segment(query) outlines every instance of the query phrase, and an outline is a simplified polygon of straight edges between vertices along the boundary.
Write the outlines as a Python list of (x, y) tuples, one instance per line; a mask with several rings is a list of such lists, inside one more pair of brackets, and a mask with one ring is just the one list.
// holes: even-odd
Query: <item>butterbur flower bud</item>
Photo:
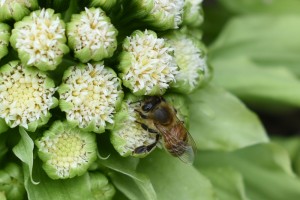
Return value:
[(64, 179), (82, 175), (86, 172), (90, 165), (96, 160), (97, 156), (97, 147), (95, 135), (94, 133), (84, 132), (77, 128), (71, 126), (67, 122), (55, 121), (49, 130), (45, 131), (43, 137), (37, 140), (36, 144), (38, 148), (38, 154), (40, 158), (43, 162), (43, 168), (49, 177), (53, 179)]
[(82, 62), (86, 62), (90, 60), (99, 61), (105, 58), (108, 58), (112, 56), (117, 47), (117, 39), (116, 39), (118, 32), (111, 23), (110, 20), (100, 8), (85, 8), (85, 11), (81, 12), (80, 14), (76, 14), (72, 16), (71, 22), (67, 24), (67, 29), (68, 43), (70, 47), (74, 52), (74, 56)]
[(86, 131), (93, 131), (97, 133), (101, 133), (105, 131), (105, 128), (109, 128), (114, 122), (114, 115), (120, 106), (123, 97), (123, 93), (120, 80), (112, 69), (103, 65), (102, 63), (90, 64), (82, 64), (71, 67), (64, 72), (63, 81), (58, 90), (60, 97), (59, 104), (61, 109), (66, 113), (66, 117), (69, 123), (71, 123)]
[[(141, 110), (141, 107), (146, 97), (137, 97), (133, 95), (128, 94), (122, 103), (122, 107), (115, 117), (116, 122), (115, 125), (111, 131), (111, 142), (116, 150), (120, 155), (125, 157), (130, 155), (136, 157), (144, 157), (150, 153), (157, 146), (161, 146), (163, 132), (156, 127), (151, 119), (143, 119), (137, 110)], [(168, 94), (163, 96), (169, 106), (177, 110), (176, 116), (168, 116), (174, 118), (174, 120), (180, 123), (184, 122), (184, 126), (188, 129), (188, 111), (186, 99), (182, 96), (178, 94)], [(136, 149), (143, 146), (145, 147), (149, 147), (155, 144), (157, 143), (153, 148), (142, 153), (136, 152)], [(145, 127), (152, 129), (152, 131), (145, 129)], [(156, 139), (160, 139), (158, 143)], [(157, 138), (157, 133), (160, 136)], [(153, 130), (156, 132), (154, 134)]]
[(19, 57), (24, 65), (29, 66), (34, 66), (43, 71), (54, 70), (61, 61), (64, 54), (68, 53), (69, 49), (67, 45), (65, 44), (66, 40), (65, 33), (65, 27), (64, 22), (60, 19), (58, 14), (54, 14), (54, 10), (50, 9), (44, 9), (32, 12), (30, 15), (23, 18), (22, 21), (15, 23), (10, 40), (11, 44), (18, 52)]
[[(11, 199), (16, 200), (23, 200), (25, 195), (25, 189), (23, 183), (23, 177), (22, 170), (17, 164), (13, 163), (8, 163), (5, 167), (5, 168), (0, 170), (0, 192), (3, 192), (2, 196), (9, 200)], [(0, 195), (0, 199), (2, 200), (4, 198), (1, 198), (1, 193)]]
[(179, 72), (173, 55), (173, 49), (168, 46), (163, 38), (158, 38), (155, 32), (148, 30), (145, 31), (134, 31), (131, 36), (126, 38), (123, 43), (123, 51), (120, 56), (119, 70), (121, 71), (120, 75), (124, 86), (129, 88), (134, 95), (162, 95), (173, 81), (175, 81), (175, 75)]
[(150, 0), (152, 1), (146, 0), (131, 0), (133, 1), (126, 2), (124, 6), (124, 10), (127, 11), (123, 19), (129, 21), (127, 20), (137, 19), (148, 24), (152, 28), (156, 30), (161, 30), (176, 29), (182, 22), (182, 17), (184, 4), (184, 0)]
[(171, 46), (174, 50), (174, 54), (176, 62), (179, 68), (179, 72), (175, 76), (175, 81), (171, 84), (171, 88), (177, 92), (183, 93), (187, 94), (193, 92), (197, 88), (204, 82), (206, 78), (206, 74), (208, 73), (208, 68), (206, 60), (206, 54), (204, 45), (198, 41), (198, 40), (188, 36), (180, 31), (172, 31), (170, 34), (166, 35), (167, 41)]
[(0, 60), (8, 53), (8, 49), (10, 34), (10, 28), (7, 24), (1, 23), (0, 24)]
[(109, 183), (108, 179), (102, 174), (98, 172), (94, 173), (89, 173), (90, 180), (91, 184), (91, 188), (92, 194), (95, 200), (111, 200), (113, 197), (116, 191), (113, 185)]
[(38, 4), (37, 0), (0, 0), (0, 22), (3, 21), (11, 19), (15, 19), (13, 20), (18, 21), (20, 20), (25, 16), (29, 14), (31, 10), (34, 10), (38, 8)]
[(29, 131), (35, 131), (37, 127), (46, 124), (51, 116), (49, 110), (58, 105), (58, 100), (53, 95), (56, 90), (54, 83), (54, 81), (47, 77), (46, 74), (34, 68), (26, 68), (18, 61), (12, 61), (0, 68), (0, 118), (4, 119), (8, 126), (12, 128), (18, 126), (18, 125), (23, 127)]
[(183, 24), (186, 25), (193, 27), (200, 26), (204, 20), (203, 12), (202, 7), (201, 5), (203, 0), (185, 0), (183, 18)]

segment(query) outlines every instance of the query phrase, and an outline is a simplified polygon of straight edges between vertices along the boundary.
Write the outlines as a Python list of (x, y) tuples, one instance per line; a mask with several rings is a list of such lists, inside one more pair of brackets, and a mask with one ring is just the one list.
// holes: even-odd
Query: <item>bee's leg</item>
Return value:
[(157, 144), (159, 140), (159, 134), (157, 134), (156, 137), (156, 139), (154, 143), (146, 146), (145, 145), (135, 148), (134, 152), (132, 153), (136, 154), (140, 154), (150, 152)]
[(145, 124), (137, 121), (136, 121), (135, 122), (139, 124), (140, 124), (142, 128), (150, 133), (160, 134), (155, 130), (150, 128)]
[(140, 111), (136, 109), (135, 110), (138, 114), (139, 112), (139, 114), (143, 119), (147, 119), (149, 117), (145, 115)]

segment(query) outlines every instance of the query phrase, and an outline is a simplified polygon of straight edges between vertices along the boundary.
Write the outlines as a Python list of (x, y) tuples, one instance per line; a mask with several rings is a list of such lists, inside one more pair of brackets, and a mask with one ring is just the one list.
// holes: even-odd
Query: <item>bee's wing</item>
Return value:
[(188, 131), (187, 132), (187, 142), (186, 144), (182, 144), (182, 148), (186, 149), (185, 150), (183, 154), (179, 155), (178, 156), (179, 159), (185, 163), (192, 165), (194, 161), (195, 155), (196, 157), (196, 152), (197, 150), (196, 145), (192, 137)]
[[(183, 162), (188, 164), (192, 164), (194, 160), (195, 156), (197, 150), (196, 145), (192, 137), (189, 132), (188, 132), (184, 126), (181, 121), (178, 120), (177, 124), (181, 127), (179, 128), (175, 128), (174, 126), (171, 130), (160, 125), (156, 126), (163, 135), (165, 146), (168, 144), (166, 143), (176, 146), (176, 148), (172, 148), (172, 154), (179, 158)], [(185, 131), (186, 135), (187, 133), (187, 138), (185, 142), (180, 140), (178, 136), (179, 136), (181, 131)], [(169, 153), (171, 151), (167, 149), (166, 149)], [(168, 132), (172, 131), (172, 133), (171, 134)]]

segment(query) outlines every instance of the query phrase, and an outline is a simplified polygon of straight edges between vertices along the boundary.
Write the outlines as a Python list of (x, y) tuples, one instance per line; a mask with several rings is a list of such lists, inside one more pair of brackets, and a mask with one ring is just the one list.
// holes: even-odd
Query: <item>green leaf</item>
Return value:
[(268, 68), (264, 68), (244, 57), (238, 57), (230, 59), (214, 59), (211, 64), (214, 66), (215, 72), (213, 82), (227, 89), (236, 95), (248, 104), (258, 108), (270, 111), (280, 111), (298, 107), (300, 107), (300, 86), (300, 82), (294, 74), (293, 74), (287, 69), (283, 67)]
[(295, 172), (299, 177), (300, 175), (300, 137), (298, 136), (293, 136), (295, 137), (283, 138), (277, 137), (272, 139), (273, 142), (279, 144), (286, 149), (292, 162), (292, 166)]
[(19, 132), (21, 136), (21, 138), (19, 142), (13, 149), (14, 154), (26, 165), (25, 169), (28, 170), (30, 178), (33, 184), (34, 183), (35, 183), (32, 177), (33, 161), (33, 155), (34, 143), (33, 141), (24, 129), (25, 128), (19, 127)]
[(287, 14), (294, 13), (298, 14), (300, 11), (300, 1), (296, 0), (283, 0), (285, 1), (279, 0), (228, 0), (220, 0), (219, 2), (223, 5), (228, 9), (234, 12), (239, 13), (247, 14), (252, 13), (262, 13), (283, 14)]
[(241, 174), (237, 171), (231, 168), (214, 168), (212, 169), (202, 169), (200, 170), (212, 183), (216, 191), (218, 198), (224, 200), (248, 200), (248, 198), (246, 195), (245, 187), (243, 178)]
[(145, 158), (141, 160), (138, 166), (138, 171), (148, 175), (152, 183), (157, 194), (157, 199), (166, 200), (168, 199), (173, 200), (194, 199), (209, 200), (216, 199), (214, 191), (210, 181), (197, 171), (193, 166), (187, 165), (179, 160), (178, 158), (175, 158), (169, 155), (165, 152), (157, 149)]
[(210, 54), (210, 58), (212, 62), (218, 61), (219, 62), (244, 57), (262, 67), (285, 67), (296, 74), (298, 76), (300, 76), (300, 66), (299, 68), (300, 58), (299, 54), (300, 50), (300, 15), (262, 15), (257, 14), (255, 15), (248, 15), (232, 19), (225, 27), (216, 41), (212, 45), (209, 50)]
[(224, 90), (209, 84), (207, 87), (199, 89), (189, 96), (191, 102), (189, 103), (190, 115), (190, 132), (196, 142), (198, 149), (223, 150), (233, 150), (254, 144), (268, 141), (268, 138), (258, 118), (255, 114), (245, 107), (245, 105), (234, 96)]
[(137, 173), (135, 170), (139, 160), (136, 158), (124, 158), (120, 156), (114, 151), (110, 155), (108, 159), (102, 160), (99, 161), (99, 164), (104, 166), (112, 170), (109, 174), (115, 186), (126, 195), (129, 199), (134, 200), (144, 199), (147, 200), (153, 200), (157, 199), (156, 194), (150, 181), (148, 177), (141, 173)]
[(41, 199), (46, 200), (81, 200), (86, 199), (91, 200), (95, 199), (92, 196), (90, 188), (89, 176), (87, 173), (84, 175), (79, 177), (75, 177), (71, 179), (59, 180), (53, 180), (48, 177), (41, 167), (42, 163), (36, 159), (34, 167), (34, 178), (39, 181), (39, 184), (33, 184), (30, 180), (29, 175), (27, 171), (25, 171), (25, 187), (28, 195), (28, 199), (31, 200)]
[(280, 200), (284, 199), (293, 200), (298, 200), (300, 195), (300, 179), (295, 176), (291, 170), (290, 161), (287, 152), (281, 147), (272, 143), (268, 143), (266, 144), (260, 144), (245, 148), (231, 153), (221, 152), (203, 152), (198, 155), (195, 165), (200, 171), (204, 169), (214, 169), (227, 167), (235, 170), (242, 174), (246, 188), (246, 194), (251, 199), (260, 200), (264, 200), (268, 199), (273, 200)]

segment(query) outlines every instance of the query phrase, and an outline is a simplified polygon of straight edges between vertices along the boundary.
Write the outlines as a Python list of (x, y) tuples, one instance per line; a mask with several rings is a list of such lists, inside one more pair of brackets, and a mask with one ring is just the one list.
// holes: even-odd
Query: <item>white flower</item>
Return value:
[(88, 63), (87, 65), (84, 65), (73, 67), (66, 71), (64, 81), (58, 90), (60, 94), (60, 106), (66, 113), (67, 120), (75, 122), (80, 128), (86, 128), (93, 124), (93, 129), (88, 131), (103, 132), (107, 123), (112, 124), (114, 123), (113, 116), (120, 101), (122, 100), (123, 94), (121, 87), (120, 81), (112, 69), (106, 67), (102, 64), (97, 64), (93, 65)]
[(71, 22), (67, 26), (67, 33), (69, 40), (69, 45), (73, 48), (75, 52), (75, 56), (79, 58), (83, 62), (85, 62), (92, 59), (98, 61), (104, 58), (111, 57), (117, 47), (117, 43), (116, 39), (117, 35), (117, 31), (114, 27), (110, 22), (110, 20), (100, 8), (85, 8), (85, 11), (78, 15), (73, 15)]
[(172, 55), (173, 49), (167, 46), (163, 38), (157, 38), (155, 33), (151, 31), (144, 31), (146, 32), (135, 31), (129, 38), (128, 36), (123, 46), (124, 55), (121, 59), (120, 66), (122, 80), (124, 85), (132, 90), (132, 92), (138, 95), (162, 95), (169, 86), (169, 84), (175, 80), (175, 76), (178, 72), (177, 66), (174, 58)]
[(42, 70), (51, 70), (55, 69), (57, 65), (61, 62), (63, 55), (68, 52), (68, 47), (64, 44), (66, 40), (65, 33), (64, 25), (63, 21), (59, 19), (58, 15), (56, 15), (52, 9), (43, 9), (39, 11), (32, 12), (30, 16), (26, 17), (21, 21), (16, 23), (12, 33), (11, 43), (14, 48), (17, 49), (20, 58), (23, 63), (29, 66), (35, 66)]
[(184, 1), (182, 0), (154, 0), (154, 6), (152, 10), (151, 9), (151, 14), (156, 15), (160, 13), (163, 13), (162, 19), (169, 18), (174, 18), (174, 24), (173, 28), (178, 28), (178, 25), (180, 25), (182, 21), (182, 16), (184, 4)]
[[(13, 61), (2, 67), (0, 71), (0, 117), (3, 118), (10, 127), (15, 127), (19, 125), (27, 129), (29, 128), (29, 124), (36, 123), (39, 121), (43, 121), (47, 118), (50, 118), (49, 110), (58, 103), (56, 99), (52, 96), (56, 90), (54, 86), (54, 82), (48, 78), (45, 74), (36, 70), (24, 68), (21, 64), (16, 61)], [(33, 126), (38, 126), (37, 124)]]

